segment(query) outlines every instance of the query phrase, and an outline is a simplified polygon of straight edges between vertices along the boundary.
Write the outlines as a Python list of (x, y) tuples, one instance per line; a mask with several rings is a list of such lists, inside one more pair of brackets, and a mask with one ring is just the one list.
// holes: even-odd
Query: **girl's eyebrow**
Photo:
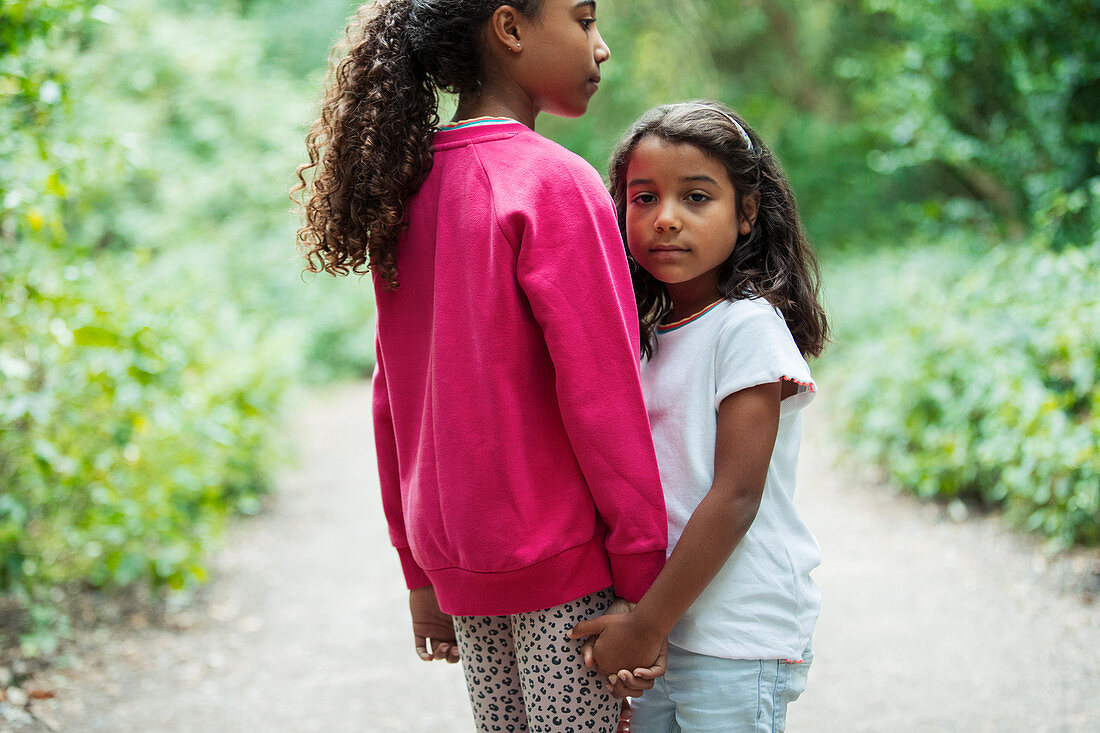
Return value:
[(597, 5), (596, 0), (582, 0), (574, 5), (574, 10), (587, 6), (592, 8), (593, 11), (595, 11)]
[[(706, 182), (718, 186), (718, 182), (712, 177), (701, 173), (700, 175), (686, 176), (681, 177), (680, 180), (686, 182)], [(653, 179), (631, 179), (627, 185), (628, 188), (636, 185), (649, 185), (653, 183)]]
[(680, 179), (683, 181), (694, 181), (707, 182), (718, 186), (718, 182), (713, 178), (709, 176), (704, 174), (699, 175), (689, 176), (685, 176)]

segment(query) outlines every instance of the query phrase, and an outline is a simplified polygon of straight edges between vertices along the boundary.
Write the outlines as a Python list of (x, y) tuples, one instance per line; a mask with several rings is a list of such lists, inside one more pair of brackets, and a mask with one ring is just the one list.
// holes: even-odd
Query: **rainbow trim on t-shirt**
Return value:
[(442, 131), (445, 130), (449, 131), (465, 129), (493, 124), (513, 122), (518, 122), (512, 118), (488, 116), (459, 121), (440, 125), (438, 129)]
[(666, 324), (658, 324), (656, 330), (660, 333), (664, 333), (672, 331), (687, 325), (693, 321), (697, 320), (726, 300), (723, 298), (707, 306), (698, 312), (681, 320)]

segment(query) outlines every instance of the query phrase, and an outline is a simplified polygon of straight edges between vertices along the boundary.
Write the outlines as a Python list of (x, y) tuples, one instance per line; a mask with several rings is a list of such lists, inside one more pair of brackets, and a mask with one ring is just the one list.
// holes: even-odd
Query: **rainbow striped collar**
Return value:
[(707, 306), (698, 312), (683, 319), (670, 323), (657, 325), (656, 329), (658, 333), (666, 333), (683, 327), (699, 319), (706, 314), (722, 303), (726, 301), (725, 297)]
[(489, 125), (505, 123), (511, 123), (520, 124), (516, 120), (506, 117), (497, 117), (488, 116), (459, 121), (440, 125), (438, 129), (441, 131), (447, 131), (460, 130)]

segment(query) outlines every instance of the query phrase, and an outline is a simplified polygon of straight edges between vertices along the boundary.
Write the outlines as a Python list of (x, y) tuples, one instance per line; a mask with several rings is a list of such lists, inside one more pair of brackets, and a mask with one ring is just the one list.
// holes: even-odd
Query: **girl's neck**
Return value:
[(530, 98), (518, 88), (494, 84), (490, 81), (486, 81), (477, 95), (461, 95), (453, 120), (457, 121), (485, 117), (505, 117), (513, 119), (533, 130), (538, 112)]
[(666, 286), (672, 303), (672, 311), (667, 320), (671, 323), (685, 319), (698, 313), (714, 303), (724, 298), (723, 294), (711, 284), (705, 287), (700, 287), (694, 282), (669, 284)]

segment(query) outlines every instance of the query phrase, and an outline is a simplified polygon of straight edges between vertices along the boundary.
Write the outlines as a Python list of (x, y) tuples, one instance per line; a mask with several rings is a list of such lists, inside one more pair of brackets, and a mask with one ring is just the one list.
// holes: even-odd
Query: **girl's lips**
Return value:
[(687, 256), (691, 252), (687, 249), (678, 247), (658, 247), (649, 249), (651, 260), (656, 263), (670, 263), (677, 262), (683, 257)]

